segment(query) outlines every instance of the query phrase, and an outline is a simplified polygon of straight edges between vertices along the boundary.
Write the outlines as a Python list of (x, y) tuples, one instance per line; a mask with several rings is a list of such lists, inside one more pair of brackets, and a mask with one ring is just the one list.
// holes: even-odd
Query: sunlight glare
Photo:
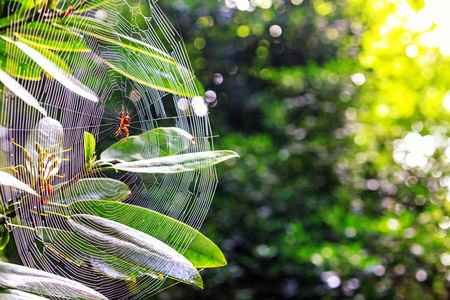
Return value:
[[(448, 18), (448, 11), (450, 11), (450, 1), (444, 0), (424, 0), (425, 6), (418, 12), (416, 12), (408, 5), (399, 1), (398, 8), (398, 13), (402, 16), (408, 18), (405, 27), (414, 32), (424, 32), (419, 36), (419, 40), (422, 46), (433, 48), (434, 47), (438, 47), (443, 55), (450, 55), (450, 41), (448, 38), (448, 33), (450, 30), (450, 18)], [(435, 27), (431, 27), (434, 23)]]
[(416, 132), (410, 132), (401, 140), (397, 140), (395, 144), (395, 149), (393, 155), (394, 159), (399, 163), (403, 163), (407, 165), (403, 167), (413, 168), (414, 167), (423, 168), (427, 165), (428, 161), (428, 157), (433, 155), (435, 151), (437, 146), (435, 137), (431, 135), (423, 136)]

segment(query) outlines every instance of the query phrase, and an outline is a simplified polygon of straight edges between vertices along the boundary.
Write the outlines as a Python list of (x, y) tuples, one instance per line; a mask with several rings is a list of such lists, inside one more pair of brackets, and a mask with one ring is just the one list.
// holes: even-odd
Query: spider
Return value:
[(69, 6), (66, 10), (63, 10), (60, 12), (60, 16), (63, 21), (64, 19), (64, 18), (68, 17), (76, 8), (73, 6)]
[(129, 115), (128, 110), (127, 108), (127, 113), (125, 117), (124, 114), (124, 108), (122, 105), (122, 116), (118, 118), (120, 121), (120, 125), (118, 129), (114, 134), (114, 137), (117, 137), (121, 132), (121, 130), (124, 130), (126, 134), (126, 136), (124, 142), (128, 139), (129, 135), (129, 131), (127, 127), (130, 125), (130, 119)]
[(55, 9), (51, 11), (48, 11), (47, 7), (48, 3), (44, 4), (44, 7), (39, 10), (39, 14), (46, 18), (52, 18), (56, 16), (58, 16), (63, 20), (70, 15), (81, 8), (88, 0), (83, 0), (85, 1), (82, 1), (76, 5), (69, 5), (67, 9)]
[(70, 5), (66, 10), (61, 10), (59, 13), (60, 18), (63, 20), (70, 15), (75, 11), (81, 8), (85, 3), (89, 1), (90, 0), (86, 0), (82, 1), (74, 6)]

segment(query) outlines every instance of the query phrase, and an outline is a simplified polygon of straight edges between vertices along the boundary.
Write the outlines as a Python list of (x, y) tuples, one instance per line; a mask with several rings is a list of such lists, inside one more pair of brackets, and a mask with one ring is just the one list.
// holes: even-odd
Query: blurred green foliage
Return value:
[(172, 2), (158, 1), (182, 35), (198, 77), (218, 97), (210, 106), (213, 131), (221, 136), (216, 139), (216, 148), (236, 150), (242, 157), (231, 165), (218, 167), (220, 183), (216, 197), (202, 230), (224, 250), (230, 266), (202, 272), (206, 290), (198, 291), (178, 285), (157, 295), (157, 299), (306, 299), (321, 298), (378, 299), (446, 299), (450, 285), (450, 239), (446, 235), (450, 226), (449, 209), (450, 125), (447, 120), (450, 108), (449, 45), (445, 34), (448, 30), (444, 2), (429, 1), (295, 0), (210, 1), (204, 2), (180, 0)]

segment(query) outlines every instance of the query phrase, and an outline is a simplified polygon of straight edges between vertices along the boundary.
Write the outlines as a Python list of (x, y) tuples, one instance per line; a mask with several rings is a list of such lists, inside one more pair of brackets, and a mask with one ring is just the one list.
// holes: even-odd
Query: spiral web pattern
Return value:
[[(1, 124), (1, 167), (23, 165), (31, 173), (22, 148), (37, 142), (45, 149), (61, 140), (63, 144), (50, 148), (50, 154), (67, 149), (58, 155), (62, 160), (56, 169), (48, 172), (62, 177), (54, 177), (53, 186), (79, 176), (86, 178), (112, 178), (126, 184), (132, 192), (123, 202), (155, 211), (180, 221), (198, 230), (208, 211), (217, 183), (214, 166), (193, 172), (161, 175), (114, 172), (91, 175), (81, 174), (84, 161), (84, 132), (89, 132), (95, 136), (98, 153), (124, 137), (123, 130), (117, 137), (113, 136), (119, 127), (122, 111), (130, 116), (130, 135), (136, 135), (158, 127), (178, 127), (193, 135), (197, 142), (187, 152), (207, 151), (212, 150), (212, 136), (208, 117), (205, 113), (197, 114), (192, 108), (192, 97), (184, 96), (198, 94), (194, 76), (182, 40), (155, 2), (134, 2), (123, 0), (103, 2), (100, 7), (80, 13), (82, 20), (70, 15), (64, 21), (73, 25), (74, 39), (80, 37), (92, 51), (54, 51), (70, 68), (75, 83), (98, 98), (97, 102), (91, 101), (65, 86), (55, 75), (40, 73), (41, 80), (32, 80), (38, 66), (30, 59), (24, 78), (15, 78), (39, 103), (45, 109), (47, 116), (22, 101), (6, 87), (2, 90)], [(12, 233), (22, 261), (24, 265), (60, 275), (87, 285), (111, 299), (146, 299), (163, 285), (164, 278), (155, 274), (145, 274), (133, 280), (123, 280), (96, 258), (96, 254), (89, 249), (50, 249), (46, 247), (41, 227), (47, 227), (65, 230), (70, 229), (65, 219), (57, 215), (40, 214), (42, 206), (35, 201), (25, 201), (16, 211), (17, 224), (36, 229), (35, 231), (13, 228)], [(160, 239), (175, 235), (182, 254), (194, 237), (179, 227), (162, 224), (156, 220), (146, 220), (140, 227), (152, 229)], [(182, 71), (176, 76), (170, 77), (171, 71), (165, 64), (149, 55), (142, 55), (131, 47), (124, 47), (126, 38), (132, 38), (135, 44), (149, 44), (148, 51), (158, 56), (171, 58)], [(88, 35), (83, 20), (90, 19), (102, 21), (119, 33), (102, 40), (96, 36), (109, 34), (101, 28), (92, 27)], [(2, 188), (2, 207), (20, 200), (25, 194), (12, 189)], [(11, 43), (7, 43), (5, 68), (17, 68), (10, 61), (25, 54)], [(31, 29), (19, 25), (12, 25), (8, 30), (11, 39), (30, 35)], [(115, 211), (117, 218), (125, 220), (138, 220), (143, 217), (132, 211)], [(171, 269), (170, 262), (156, 257), (151, 263), (161, 269)], [(151, 145), (141, 151), (143, 157), (159, 152), (158, 145)], [(41, 37), (58, 41), (59, 37), (43, 30)], [(137, 79), (146, 79), (142, 81), (123, 76), (117, 70), (117, 65)], [(59, 204), (66, 205), (79, 199), (59, 198)], [(115, 187), (106, 185), (103, 188), (108, 195), (116, 193)], [(162, 86), (165, 81), (168, 90), (153, 88), (147, 83)], [(73, 260), (69, 261), (61, 256), (61, 251), (69, 253)], [(77, 192), (86, 194), (92, 187), (88, 186)], [(87, 264), (84, 260), (87, 253), (92, 257)], [(33, 161), (38, 159), (36, 154), (30, 153)], [(59, 214), (68, 215), (62, 207)], [(108, 246), (98, 244), (100, 249)], [(63, 8), (70, 3), (61, 3)], [(73, 6), (80, 4), (72, 1)]]

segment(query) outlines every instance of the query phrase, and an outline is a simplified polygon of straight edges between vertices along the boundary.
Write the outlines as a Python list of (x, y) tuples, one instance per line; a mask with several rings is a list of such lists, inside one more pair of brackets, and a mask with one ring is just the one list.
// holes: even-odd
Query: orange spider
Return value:
[(61, 11), (60, 16), (62, 20), (70, 15), (76, 8), (74, 6), (70, 6), (65, 10)]
[(117, 137), (121, 132), (121, 130), (124, 130), (126, 132), (126, 136), (124, 142), (128, 139), (129, 135), (129, 131), (127, 127), (130, 125), (130, 119), (128, 111), (128, 108), (127, 110), (127, 114), (128, 115), (124, 116), (124, 108), (122, 105), (122, 115), (123, 116), (119, 117), (120, 122), (121, 120), (119, 129), (114, 133), (114, 137)]

